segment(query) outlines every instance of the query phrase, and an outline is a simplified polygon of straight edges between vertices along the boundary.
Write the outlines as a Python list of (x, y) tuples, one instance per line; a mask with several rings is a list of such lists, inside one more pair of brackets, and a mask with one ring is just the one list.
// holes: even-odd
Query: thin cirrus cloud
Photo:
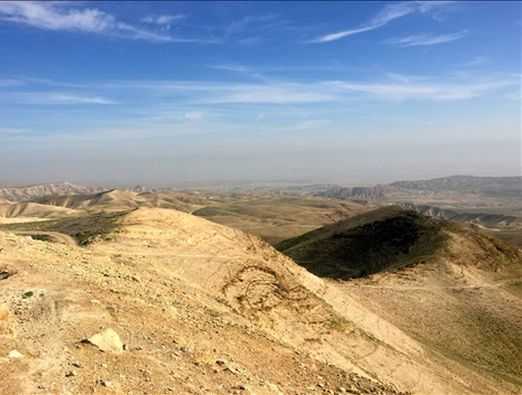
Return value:
[(37, 92), (14, 92), (6, 94), (1, 98), (3, 102), (7, 102), (12, 104), (31, 105), (105, 105), (116, 104), (116, 101), (97, 95), (88, 95), (63, 92), (49, 92), (39, 91)]
[(403, 37), (398, 38), (394, 38), (386, 41), (387, 44), (396, 45), (400, 47), (430, 46), (440, 44), (449, 43), (463, 38), (469, 33), (465, 30), (462, 31), (446, 34), (437, 35), (433, 34), (423, 34), (411, 35)]
[(236, 64), (220, 64), (216, 65), (207, 66), (216, 70), (220, 70), (234, 73), (238, 73), (253, 79), (262, 80), (264, 81), (268, 79), (261, 73), (250, 67), (245, 66)]
[[(154, 42), (174, 43), (179, 42), (206, 42), (205, 40), (175, 37), (168, 34), (141, 28), (119, 20), (112, 15), (95, 8), (83, 8), (69, 7), (67, 2), (62, 3), (58, 2), (12, 1), (0, 1), (0, 22), (14, 23), (46, 30), (92, 33), (108, 35), (126, 39), (143, 40)], [(155, 22), (165, 22), (170, 16), (159, 17)]]
[(339, 40), (350, 36), (374, 30), (383, 27), (394, 20), (413, 14), (419, 13), (424, 14), (448, 5), (454, 3), (451, 1), (414, 1), (410, 2), (402, 2), (388, 5), (385, 7), (376, 15), (366, 23), (356, 28), (325, 34), (309, 41), (309, 43), (326, 43)]
[(160, 15), (154, 16), (150, 15), (145, 17), (141, 20), (143, 23), (159, 25), (163, 26), (164, 25), (169, 25), (175, 22), (186, 18), (186, 15), (182, 14), (175, 14), (173, 15)]
[(298, 82), (280, 81), (253, 83), (209, 82), (205, 81), (130, 81), (110, 84), (111, 87), (119, 90), (126, 89), (139, 93), (140, 97), (147, 94), (159, 95), (164, 98), (183, 96), (188, 103), (197, 104), (251, 105), (266, 104), (308, 104), (372, 99), (377, 100), (406, 101), (462, 101), (493, 94), (519, 86), (520, 80), (519, 76), (485, 76), (478, 78), (457, 80), (453, 78), (410, 76), (404, 75), (396, 76), (392, 78), (367, 82), (343, 80), (338, 81)]
[(477, 56), (473, 58), (470, 61), (460, 64), (460, 66), (466, 68), (470, 68), (483, 65), (489, 62), (489, 60), (487, 57), (483, 56)]
[(328, 83), (332, 89), (341, 92), (351, 92), (363, 94), (377, 98), (389, 100), (406, 100), (451, 101), (468, 100), (496, 92), (517, 85), (517, 80), (509, 79), (472, 83), (392, 83), (359, 83), (340, 81)]
[[(226, 106), (243, 105), (304, 105), (324, 103), (368, 102), (369, 100), (402, 101), (462, 101), (484, 96), (507, 93), (520, 85), (520, 75), (446, 76), (425, 76), (388, 73), (382, 78), (371, 81), (335, 80), (326, 80), (307, 82), (270, 80), (250, 82), (157, 80), (116, 81), (98, 82), (84, 88), (71, 91), (44, 90), (45, 85), (40, 85), (40, 89), (36, 90), (29, 86), (21, 90), (6, 92), (0, 96), (1, 103), (16, 105), (100, 105), (125, 104), (129, 106), (137, 105), (145, 97), (165, 103), (191, 106), (222, 105)], [(204, 117), (204, 113), (199, 110), (194, 112), (189, 110), (185, 114), (185, 119), (194, 121)]]

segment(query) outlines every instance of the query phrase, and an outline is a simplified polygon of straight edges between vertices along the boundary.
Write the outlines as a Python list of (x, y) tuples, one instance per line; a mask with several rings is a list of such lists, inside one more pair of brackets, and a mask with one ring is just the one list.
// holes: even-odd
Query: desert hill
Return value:
[(418, 195), (419, 193), (430, 194), (458, 193), (463, 194), (470, 194), (503, 198), (509, 197), (514, 198), (522, 196), (522, 177), (517, 176), (511, 177), (483, 177), (460, 175), (421, 180), (396, 181), (388, 184), (371, 186), (347, 187), (336, 185), (329, 185), (317, 186), (313, 189), (307, 188), (300, 188), (320, 197), (321, 196), (342, 199), (352, 199), (375, 200), (391, 199), (396, 198), (402, 194)]
[(433, 255), (442, 242), (442, 235), (439, 223), (412, 211), (405, 211), (395, 207), (387, 207), (332, 224), (283, 242), (276, 246), (279, 250), (290, 256), (309, 270), (317, 275), (344, 279), (363, 276), (392, 268), (399, 265), (406, 265), (411, 262), (413, 258), (418, 256)]
[(0, 186), (0, 199), (6, 199), (14, 202), (23, 201), (28, 201), (44, 197), (45, 196), (51, 196), (77, 194), (91, 194), (97, 192), (101, 192), (107, 188), (100, 187), (77, 185), (65, 182), (63, 183), (51, 183), (22, 186)]
[(521, 293), (522, 275), (522, 254), (519, 250), (486, 234), (480, 229), (425, 217), (415, 212), (393, 207), (387, 207), (331, 225), (279, 244), (278, 248), (312, 272), (324, 278), (341, 292), (349, 295), (363, 305), (433, 351), (445, 356), (478, 373), (509, 383), (518, 389), (522, 388), (522, 365), (516, 356), (522, 345), (522, 340), (519, 335), (522, 322)]
[(365, 276), (384, 271), (395, 271), (403, 267), (446, 257), (452, 253), (449, 248), (449, 239), (463, 236), (477, 244), (476, 253), (485, 252), (481, 259), (473, 259), (477, 264), (484, 265), (488, 262), (518, 262), (521, 256), (517, 249), (486, 235), (457, 224), (420, 214), (416, 211), (403, 209), (396, 206), (388, 206), (341, 221), (304, 234), (298, 237), (281, 242), (277, 248), (294, 259), (312, 272), (323, 277), (346, 279)]
[(485, 226), (491, 228), (503, 228), (522, 229), (522, 217), (507, 215), (496, 213), (481, 212), (478, 210), (474, 212), (448, 209), (426, 205), (417, 205), (409, 203), (405, 203), (400, 205), (402, 208), (414, 210), (424, 215), (441, 219), (449, 220), (457, 222), (471, 223)]
[[(1, 393), (143, 393), (293, 393), (396, 393), (400, 391), (428, 394), (516, 393), (516, 384), (502, 376), (493, 376), (450, 355), (444, 355), (424, 339), (381, 317), (382, 313), (367, 305), (359, 286), (349, 289), (309, 273), (259, 239), (239, 231), (175, 210), (141, 208), (118, 212), (100, 212), (69, 218), (4, 226), (0, 232), (0, 257), (2, 310), (0, 354), (7, 356), (1, 366), (4, 378), (0, 387)], [(124, 350), (111, 334), (109, 343), (119, 352), (101, 352), (95, 347), (80, 341), (108, 328), (114, 330), (122, 339)], [(77, 242), (63, 244), (31, 239), (20, 226), (66, 235)]]
[(371, 201), (374, 200), (381, 200), (385, 198), (386, 194), (387, 187), (385, 186), (379, 185), (371, 187), (345, 187), (333, 185), (322, 191), (315, 192), (315, 196), (327, 197), (340, 199), (359, 200)]
[[(327, 339), (344, 330), (343, 321), (329, 306), (302, 285), (294, 272), (298, 267), (262, 242), (240, 232), (173, 210), (140, 209), (91, 219), (104, 232), (81, 247), (34, 240), (28, 237), (0, 232), (0, 256), (2, 309), (0, 353), (5, 356), (1, 366), (3, 378), (0, 388), (3, 394), (68, 392), (73, 393), (169, 393), (216, 393), (247, 392), (264, 394), (321, 392), (325, 389), (350, 388), (356, 393), (398, 393), (392, 386), (382, 383), (375, 374), (369, 375), (348, 360), (342, 360), (352, 368), (348, 370), (329, 364), (320, 352), (331, 348), (306, 339), (319, 336)], [(125, 347), (112, 334), (108, 353), (81, 341), (109, 327), (120, 336)], [(80, 226), (88, 226), (85, 216)]]
[(370, 210), (368, 206), (360, 203), (348, 201), (338, 201), (327, 199), (290, 196), (262, 196), (245, 194), (234, 198), (224, 199), (217, 201), (208, 202), (206, 206), (192, 212), (193, 214), (221, 224), (236, 228), (260, 237), (273, 245), (281, 241), (301, 234), (326, 224), (336, 222), (340, 220)]
[(487, 195), (512, 196), (518, 197), (522, 196), (522, 177), (518, 176), (512, 177), (482, 177), (462, 175), (457, 175), (453, 176), (425, 180), (411, 181), (400, 181), (389, 184), (390, 186), (401, 189), (431, 191), (435, 192), (450, 191), (465, 193), (477, 193)]
[(0, 218), (13, 218), (20, 217), (43, 218), (51, 218), (67, 216), (75, 213), (75, 211), (66, 208), (49, 206), (47, 205), (29, 202), (23, 203), (4, 203), (0, 202)]
[(53, 206), (77, 209), (86, 209), (95, 207), (99, 209), (123, 210), (137, 207), (137, 203), (136, 201), (138, 194), (134, 192), (125, 191), (114, 189), (109, 190), (91, 194), (78, 194), (64, 195), (48, 196), (37, 199), (39, 203)]
[(147, 207), (170, 208), (188, 212), (200, 207), (206, 201), (202, 198), (191, 194), (180, 192), (137, 192), (126, 190), (112, 189), (92, 194), (79, 194), (69, 195), (47, 196), (35, 200), (40, 203), (53, 206), (89, 210), (107, 210), (118, 211), (142, 207)]

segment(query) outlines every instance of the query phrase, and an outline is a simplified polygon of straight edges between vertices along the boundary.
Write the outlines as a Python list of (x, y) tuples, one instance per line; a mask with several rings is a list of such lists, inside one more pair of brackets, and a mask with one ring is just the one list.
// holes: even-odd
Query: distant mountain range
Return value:
[(446, 192), (471, 193), (494, 197), (522, 197), (522, 177), (482, 177), (459, 175), (432, 179), (412, 181), (399, 181), (388, 184), (366, 187), (344, 187), (337, 185), (333, 185), (325, 186), (325, 189), (312, 193), (317, 196), (328, 197), (340, 199), (371, 200), (382, 200), (397, 192), (426, 193), (442, 193)]
[[(333, 184), (319, 184), (285, 187), (284, 191), (291, 193), (341, 199), (374, 201), (379, 200), (384, 200), (394, 194), (403, 192), (419, 194), (426, 193), (440, 193), (449, 192), (478, 194), (491, 197), (508, 197), (513, 198), (522, 197), (522, 177), (518, 176), (512, 177), (481, 177), (460, 175), (446, 177), (412, 181), (399, 181), (388, 184), (372, 186), (359, 186), (349, 187)], [(113, 189), (112, 187), (88, 186), (65, 182), (57, 183), (40, 184), (25, 186), (0, 186), (0, 199), (14, 202), (29, 201), (51, 196), (65, 196), (83, 194), (95, 194)], [(172, 188), (152, 188), (139, 186), (118, 188), (123, 191), (140, 193), (149, 192), (166, 192), (176, 190)]]
[(461, 175), (424, 180), (414, 181), (400, 181), (389, 184), (390, 187), (408, 190), (425, 191), (439, 192), (446, 191), (450, 191), (466, 193), (475, 193), (489, 195), (514, 196), (522, 196), (522, 177), (518, 176), (512, 177), (481, 177)]
[[(62, 196), (81, 195), (90, 195), (113, 190), (113, 187), (74, 184), (67, 182), (59, 183), (47, 183), (22, 186), (0, 186), (0, 201), (5, 200), (13, 202), (19, 202), (39, 200), (43, 198)], [(156, 192), (160, 189), (149, 188), (138, 185), (133, 187), (117, 188), (122, 191), (140, 193), (149, 192)]]
[(333, 185), (322, 191), (314, 193), (315, 196), (334, 198), (340, 199), (359, 200), (380, 200), (385, 198), (387, 186), (381, 185), (374, 186), (370, 187), (344, 187), (336, 185)]
[(8, 186), (0, 187), (0, 199), (16, 202), (23, 201), (27, 201), (47, 196), (69, 195), (78, 194), (89, 194), (103, 191), (107, 188), (71, 184), (67, 182), (57, 183), (40, 184), (25, 186)]
[(399, 204), (402, 208), (415, 211), (426, 216), (447, 220), (477, 224), (490, 227), (499, 227), (522, 228), (522, 218), (514, 216), (500, 214), (477, 212), (470, 212), (447, 209), (426, 205), (416, 205), (412, 203), (403, 203)]

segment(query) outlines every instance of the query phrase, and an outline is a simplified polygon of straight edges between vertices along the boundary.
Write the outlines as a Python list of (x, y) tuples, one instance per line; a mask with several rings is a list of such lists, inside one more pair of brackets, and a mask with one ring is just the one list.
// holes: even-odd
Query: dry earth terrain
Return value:
[[(474, 226), (460, 225), (393, 206), (375, 210), (371, 204), (316, 197), (186, 192), (111, 191), (32, 197), (36, 202), (3, 201), (0, 205), (0, 369), (0, 394), (75, 394), (79, 393), (136, 394), (188, 393), (317, 394), (519, 394), (522, 390), (522, 368), (518, 355), (522, 345), (522, 263), (520, 251)], [(278, 251), (252, 233), (277, 245)]]

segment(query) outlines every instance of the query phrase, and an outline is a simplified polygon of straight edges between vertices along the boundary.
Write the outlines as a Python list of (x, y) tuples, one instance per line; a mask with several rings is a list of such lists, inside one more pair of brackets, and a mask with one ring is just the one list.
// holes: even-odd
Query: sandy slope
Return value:
[[(255, 237), (181, 212), (162, 209), (139, 209), (109, 217), (98, 216), (66, 223), (61, 230), (75, 237), (92, 228), (100, 234), (82, 238), (84, 247), (45, 242), (0, 231), (0, 271), (7, 273), (0, 282), (0, 298), (4, 303), (1, 315), (0, 370), (4, 379), (0, 383), (0, 393), (232, 393), (343, 393), (345, 389), (357, 393), (395, 393), (390, 383), (403, 391), (426, 394), (515, 393), (516, 387), (500, 379), (488, 376), (430, 347), (400, 321), (374, 308), (362, 294), (314, 276)], [(109, 327), (118, 333), (127, 347), (122, 353), (101, 352), (93, 346), (80, 341)], [(23, 354), (24, 358), (16, 359), (6, 357), (13, 349)], [(55, 221), (53, 232), (60, 232), (60, 223)]]
[[(477, 228), (430, 220), (414, 213), (388, 207), (326, 227), (286, 242), (279, 246), (309, 269), (324, 277), (332, 293), (324, 296), (332, 304), (334, 295), (338, 292), (355, 300), (364, 308), (400, 330), (401, 334), (422, 345), (440, 365), (450, 367), (462, 377), (468, 377), (473, 392), (486, 391), (504, 393), (518, 393), (522, 388), (522, 365), (518, 356), (522, 343), (522, 291), (522, 254), (514, 248), (483, 233)], [(379, 268), (380, 272), (360, 277), (361, 257), (365, 257), (370, 267)], [(358, 278), (350, 279), (354, 270)], [(404, 237), (409, 233), (416, 237)]]
[[(331, 317), (330, 309), (304, 289), (299, 290), (287, 272), (272, 274), (262, 269), (276, 253), (258, 241), (242, 233), (184, 214), (168, 210), (141, 209), (119, 218), (118, 227), (86, 247), (50, 243), (0, 232), (0, 270), (10, 276), (0, 281), (2, 306), (0, 368), (3, 377), (0, 386), (1, 394), (40, 393), (228, 393), (309, 393), (352, 388), (357, 393), (395, 393), (392, 389), (316, 359), (276, 335), (286, 328), (291, 341), (291, 326), (302, 326), (317, 314), (320, 322)], [(101, 352), (81, 340), (109, 327), (114, 328), (126, 345), (126, 350), (119, 354)], [(245, 289), (238, 277), (252, 275), (261, 279), (258, 287)], [(15, 349), (25, 357), (12, 360), (7, 356)], [(298, 306), (305, 312), (310, 310), (308, 317), (302, 318), (295, 313)], [(269, 329), (285, 316), (280, 328)], [(286, 285), (276, 293), (279, 281)], [(260, 278), (268, 275), (266, 283)]]
[(144, 192), (140, 193), (115, 189), (92, 194), (63, 195), (43, 197), (38, 200), (40, 203), (48, 205), (75, 209), (94, 210), (109, 210), (114, 211), (137, 208), (138, 207), (147, 207), (170, 208), (188, 212), (200, 207), (200, 199), (196, 196), (179, 192)]
[(59, 207), (54, 207), (42, 204), (29, 202), (23, 203), (4, 203), (0, 202), (0, 218), (15, 218), (19, 217), (40, 218), (57, 218), (72, 215), (76, 213), (76, 211), (70, 209)]
[(65, 182), (63, 183), (54, 183), (19, 186), (0, 186), (0, 199), (6, 199), (15, 202), (33, 200), (44, 196), (78, 194), (85, 194), (99, 192), (105, 189), (101, 187), (92, 187), (79, 185), (75, 185), (70, 183)]

